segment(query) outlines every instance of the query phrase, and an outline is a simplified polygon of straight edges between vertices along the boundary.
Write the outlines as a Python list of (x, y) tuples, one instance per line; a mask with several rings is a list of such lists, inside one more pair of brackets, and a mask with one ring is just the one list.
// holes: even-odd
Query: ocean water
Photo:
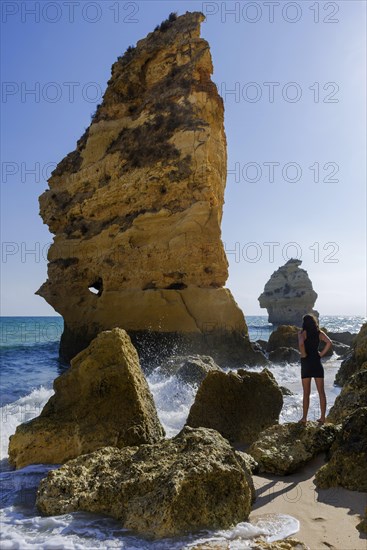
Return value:
[[(0, 350), (1, 354), (0, 373), (1, 391), (0, 400), (1, 422), (0, 472), (1, 492), (1, 550), (43, 549), (48, 550), (114, 549), (173, 550), (192, 548), (197, 542), (226, 540), (232, 550), (252, 548), (252, 538), (261, 534), (269, 541), (283, 538), (299, 531), (299, 521), (293, 517), (280, 514), (272, 515), (258, 515), (250, 522), (240, 523), (232, 529), (214, 532), (202, 532), (179, 538), (151, 541), (135, 536), (111, 518), (82, 512), (51, 517), (41, 517), (35, 507), (35, 499), (38, 483), (53, 466), (43, 465), (34, 465), (15, 471), (10, 468), (7, 459), (8, 440), (18, 425), (39, 415), (44, 405), (53, 393), (52, 386), (54, 378), (63, 373), (67, 367), (58, 359), (58, 346), (63, 327), (62, 317), (1, 317), (0, 322)], [(159, 417), (166, 430), (167, 437), (173, 437), (183, 426), (195, 397), (196, 388), (178, 381), (175, 377), (164, 377), (154, 372), (147, 379), (155, 401)], [(280, 422), (288, 422), (300, 419), (302, 395), (299, 364), (288, 364), (284, 366), (273, 366), (271, 370), (279, 383), (292, 391), (292, 395), (285, 397)], [(345, 331), (358, 332), (365, 319), (361, 317), (320, 317), (320, 325), (334, 331)], [(341, 360), (334, 355), (324, 362), (325, 374), (325, 384), (329, 409), (341, 389), (332, 385)], [(265, 316), (246, 316), (251, 341), (259, 339), (267, 340), (272, 330)], [(309, 420), (319, 418), (317, 392), (312, 388)], [(256, 371), (262, 368), (252, 367)]]

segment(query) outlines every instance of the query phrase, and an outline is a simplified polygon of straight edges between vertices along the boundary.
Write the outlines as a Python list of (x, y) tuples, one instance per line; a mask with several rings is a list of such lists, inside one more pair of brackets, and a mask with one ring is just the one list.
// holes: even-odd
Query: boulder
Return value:
[(367, 361), (362, 366), (360, 371), (356, 372), (344, 385), (340, 394), (336, 398), (334, 404), (330, 410), (327, 419), (329, 422), (340, 423), (357, 410), (362, 407), (367, 407)]
[(271, 352), (276, 350), (281, 347), (284, 348), (292, 348), (298, 351), (298, 332), (301, 328), (291, 325), (279, 325), (270, 335), (267, 345), (266, 351)]
[[(349, 353), (351, 348), (348, 345), (340, 343), (334, 340), (332, 340), (332, 348), (327, 352), (326, 356), (334, 354), (333, 353), (333, 352), (337, 354), (340, 357), (344, 357)], [(323, 342), (322, 342), (320, 346), (320, 350), (322, 350), (324, 346), (322, 346)]]
[(351, 350), (344, 358), (336, 374), (334, 383), (339, 386), (342, 386), (348, 382), (348, 381), (358, 369), (356, 364), (353, 350)]
[(335, 383), (340, 386), (343, 386), (353, 374), (360, 370), (362, 366), (367, 360), (367, 323), (364, 323), (353, 342), (352, 351), (348, 357), (342, 362), (335, 378)]
[(272, 426), (261, 433), (256, 441), (252, 444), (248, 450), (248, 454), (253, 456), (259, 466), (259, 471), (279, 475), (287, 475), (293, 473), (298, 470), (318, 454), (328, 450), (331, 446), (335, 439), (340, 427), (330, 424), (319, 425), (315, 422), (309, 422), (305, 425), (300, 423), (290, 423)]
[(367, 507), (366, 505), (364, 516), (361, 521), (356, 527), (361, 533), (367, 534)]
[(226, 285), (228, 274), (228, 263), (221, 237), (221, 224), (227, 173), (226, 137), (224, 127), (224, 104), (212, 79), (213, 67), (208, 41), (200, 37), (201, 24), (205, 18), (201, 12), (188, 12), (178, 17), (172, 16), (113, 63), (107, 87), (89, 126), (78, 141), (75, 149), (59, 162), (48, 181), (49, 188), (40, 196), (40, 214), (55, 238), (48, 252), (48, 279), (37, 292), (64, 318), (64, 328), (59, 351), (66, 361), (86, 347), (99, 332), (119, 326), (128, 332), (144, 366), (172, 355), (173, 348), (178, 355), (197, 354), (211, 355), (218, 364), (230, 362), (238, 366), (265, 358), (251, 349), (245, 317)]
[(226, 528), (248, 518), (251, 506), (252, 480), (242, 460), (225, 439), (215, 431), (201, 428), (193, 429), (186, 427), (175, 438), (155, 444), (121, 449), (107, 447), (70, 461), (59, 469), (50, 472), (40, 484), (37, 496), (37, 505), (41, 513), (48, 515), (64, 514), (80, 510), (111, 516), (120, 521), (124, 528), (132, 530), (142, 535), (157, 538), (174, 536), (202, 529)]
[(210, 372), (200, 385), (186, 423), (190, 426), (197, 427), (201, 426), (215, 429), (236, 446), (251, 443), (264, 428), (278, 422), (283, 403), (282, 393), (275, 379), (270, 371), (266, 369), (259, 373), (240, 369), (236, 372)]
[(36, 463), (47, 463), (58, 464), (108, 445), (119, 447), (158, 442), (164, 435), (164, 431), (159, 421), (151, 392), (139, 364), (138, 355), (127, 334), (123, 329), (117, 328), (100, 333), (90, 345), (72, 360), (71, 367), (54, 381), (55, 394), (51, 397), (38, 417), (17, 427), (15, 434), (10, 438), (9, 449), (9, 462), (17, 468)]
[(292, 391), (288, 388), (284, 386), (279, 386), (282, 392), (283, 396), (289, 396), (294, 395)]
[(367, 492), (367, 407), (363, 407), (358, 409), (344, 420), (337, 437), (330, 450), (331, 459), (325, 465), (318, 470), (315, 477), (315, 482), (318, 487), (323, 489), (340, 486), (346, 489)]
[(170, 376), (174, 375), (186, 383), (195, 384), (200, 384), (208, 373), (214, 371), (221, 371), (220, 367), (215, 363), (212, 357), (199, 355), (192, 355), (190, 356), (173, 356), (163, 363), (157, 370), (164, 375)]
[(299, 351), (293, 348), (280, 347), (270, 352), (268, 358), (273, 363), (279, 364), (299, 362), (301, 356)]
[(268, 319), (269, 323), (286, 325), (288, 324), (301, 325), (303, 315), (310, 313), (318, 317), (318, 312), (312, 309), (317, 298), (317, 293), (313, 290), (311, 281), (308, 276), (307, 272), (299, 267), (303, 261), (296, 259), (290, 259), (287, 263), (274, 272), (269, 280), (266, 284), (263, 292), (258, 299), (261, 308), (266, 308), (268, 312)]
[(252, 474), (254, 474), (258, 472), (258, 465), (254, 458), (252, 456), (245, 452), (238, 450), (236, 450), (236, 455), (239, 460), (243, 463), (244, 469), (248, 472)]
[(266, 351), (268, 341), (261, 339), (259, 339), (255, 341), (253, 345), (255, 346), (256, 345), (258, 349), (264, 352)]
[[(287, 348), (295, 351), (293, 352), (289, 351), (290, 356), (294, 356), (294, 362), (300, 359), (298, 344), (298, 332), (300, 328), (293, 325), (279, 325), (270, 335), (266, 350), (269, 354), (269, 360), (276, 362), (272, 357), (277, 357), (277, 355), (270, 355), (271, 352), (275, 352), (280, 349)], [(335, 343), (336, 347), (339, 351), (347, 352), (348, 348), (342, 344)], [(334, 346), (334, 342), (333, 345), (327, 353), (326, 356), (330, 356), (333, 354)], [(322, 341), (320, 341), (319, 350), (322, 351), (326, 344)], [(282, 351), (278, 352), (281, 358)]]
[(334, 332), (326, 330), (324, 330), (332, 341), (334, 342), (341, 343), (347, 346), (352, 346), (353, 343), (357, 335), (356, 333), (352, 333), (348, 331), (340, 332)]

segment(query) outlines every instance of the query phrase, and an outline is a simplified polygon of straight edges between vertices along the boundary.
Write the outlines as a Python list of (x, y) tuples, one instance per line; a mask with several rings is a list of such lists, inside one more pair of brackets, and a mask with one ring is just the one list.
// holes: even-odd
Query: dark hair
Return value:
[(311, 336), (314, 335), (318, 334), (320, 330), (317, 318), (310, 314), (307, 314), (303, 316), (303, 320), (302, 329), (307, 331), (307, 334)]

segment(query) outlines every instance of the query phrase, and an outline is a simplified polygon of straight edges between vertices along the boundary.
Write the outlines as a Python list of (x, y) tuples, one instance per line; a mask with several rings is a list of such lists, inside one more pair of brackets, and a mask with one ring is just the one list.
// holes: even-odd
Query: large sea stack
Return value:
[(303, 261), (296, 259), (291, 259), (272, 274), (265, 286), (264, 291), (258, 298), (259, 302), (261, 308), (266, 308), (268, 312), (268, 322), (277, 325), (293, 325), (302, 326), (302, 316), (310, 313), (318, 317), (318, 312), (312, 309), (314, 305), (318, 295), (313, 289), (312, 284), (306, 270), (299, 268)]
[(112, 75), (101, 103), (93, 116), (91, 124), (77, 143), (77, 147), (60, 162), (48, 182), (50, 188), (40, 196), (41, 217), (56, 237), (49, 251), (48, 278), (38, 292), (63, 318), (65, 323), (60, 348), (61, 355), (68, 360), (86, 346), (101, 331), (118, 326), (127, 330), (142, 357), (178, 353), (209, 353), (219, 362), (254, 362), (257, 356), (250, 347), (244, 315), (225, 286), (228, 265), (221, 239), (221, 223), (226, 177), (226, 144), (223, 102), (211, 77), (213, 67), (208, 43), (200, 37), (200, 25), (204, 18), (202, 13), (188, 13), (179, 17), (172, 16), (131, 48), (112, 65)]

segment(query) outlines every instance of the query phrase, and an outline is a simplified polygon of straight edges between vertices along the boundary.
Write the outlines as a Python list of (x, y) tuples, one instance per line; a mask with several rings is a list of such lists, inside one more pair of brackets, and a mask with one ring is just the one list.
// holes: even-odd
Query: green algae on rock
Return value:
[(233, 444), (240, 445), (252, 442), (263, 429), (277, 422), (283, 405), (283, 397), (282, 392), (271, 372), (267, 368), (259, 373), (240, 369), (236, 372), (209, 372), (201, 384), (189, 413), (186, 424), (193, 427), (201, 426), (216, 429)]
[(250, 447), (247, 452), (256, 460), (259, 466), (259, 472), (272, 473), (278, 475), (287, 475), (295, 472), (303, 466), (318, 454), (328, 450), (335, 439), (340, 427), (332, 424), (325, 424), (321, 426), (314, 422), (309, 422), (305, 425), (300, 423), (290, 423), (272, 426), (263, 431), (255, 442)]
[(351, 376), (363, 368), (363, 364), (367, 361), (367, 323), (364, 323), (354, 340), (352, 346), (352, 350), (349, 356), (341, 364), (335, 378), (335, 383), (340, 386), (342, 386), (348, 382)]
[(330, 410), (327, 419), (329, 422), (340, 423), (357, 410), (362, 407), (367, 407), (367, 361), (361, 365), (360, 370), (350, 377), (343, 386), (341, 393), (336, 398), (334, 404)]
[(80, 510), (109, 515), (121, 521), (124, 527), (146, 536), (159, 537), (173, 536), (202, 529), (226, 528), (247, 519), (250, 512), (253, 490), (252, 479), (241, 458), (218, 432), (202, 428), (194, 429), (186, 427), (175, 438), (154, 444), (120, 449), (107, 447), (70, 461), (59, 469), (50, 472), (40, 484), (37, 496), (37, 506), (42, 513), (48, 515), (62, 514)]
[(55, 394), (51, 397), (38, 417), (17, 427), (15, 434), (10, 438), (9, 451), (9, 462), (18, 468), (37, 463), (48, 463), (59, 464), (85, 453), (110, 445), (118, 447), (158, 442), (165, 434), (158, 418), (153, 398), (139, 363), (138, 355), (128, 335), (124, 330), (116, 328), (99, 334), (86, 349), (81, 352), (72, 360), (71, 367), (54, 381)]
[(318, 487), (323, 489), (327, 488), (340, 486), (350, 490), (361, 491), (367, 491), (367, 407), (363, 407), (358, 409), (352, 414), (346, 418), (342, 425), (337, 437), (330, 450), (331, 458), (325, 465), (318, 470), (315, 477), (315, 482)]

